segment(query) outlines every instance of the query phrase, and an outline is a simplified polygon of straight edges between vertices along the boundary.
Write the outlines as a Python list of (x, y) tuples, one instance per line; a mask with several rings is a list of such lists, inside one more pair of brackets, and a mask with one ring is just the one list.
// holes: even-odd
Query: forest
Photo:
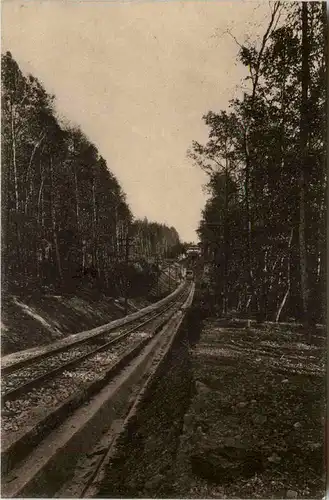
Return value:
[(327, 27), (326, 6), (325, 2), (301, 2), (271, 4), (270, 20), (260, 39), (242, 44), (232, 36), (239, 45), (238, 60), (248, 71), (241, 94), (230, 102), (228, 109), (217, 112), (209, 111), (203, 118), (210, 134), (205, 145), (194, 141), (188, 153), (197, 166), (207, 173), (208, 200), (203, 211), (198, 231), (204, 252), (209, 278), (208, 291), (215, 308), (222, 314), (233, 309), (243, 316), (262, 320), (281, 321), (293, 318), (306, 324), (325, 321), (326, 297), (326, 177), (327, 43)]
[(180, 249), (180, 240), (175, 228), (146, 220), (135, 220), (120, 184), (97, 149), (78, 127), (65, 124), (57, 115), (54, 96), (48, 94), (38, 79), (31, 75), (24, 75), (10, 52), (2, 55), (2, 285), (4, 289), (17, 293), (51, 290), (63, 293), (76, 293), (83, 288), (116, 296), (122, 294), (129, 280), (130, 293), (135, 294), (156, 281), (157, 270), (151, 262), (157, 254), (159, 259), (175, 256)]

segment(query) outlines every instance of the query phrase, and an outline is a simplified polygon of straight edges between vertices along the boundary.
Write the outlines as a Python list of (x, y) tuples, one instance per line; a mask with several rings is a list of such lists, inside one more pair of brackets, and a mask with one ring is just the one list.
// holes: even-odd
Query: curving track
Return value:
[[(80, 408), (85, 405), (123, 371), (125, 367), (135, 363), (135, 358), (142, 355), (146, 347), (157, 339), (157, 333), (163, 330), (180, 309), (184, 309), (191, 294), (191, 284), (187, 284), (173, 300), (130, 324), (108, 333), (103, 331), (88, 338), (80, 339), (70, 345), (24, 360), (19, 360), (3, 370), (3, 382), (2, 387), (3, 395), (2, 430), (2, 475), (5, 474), (3, 484), (10, 484), (10, 488), (14, 488), (15, 482), (20, 473), (16, 473), (16, 468), (24, 465), (40, 444)], [(5, 486), (4, 496), (7, 496)]]
[(62, 347), (55, 351), (45, 353), (36, 357), (27, 359), (16, 363), (2, 369), (2, 401), (6, 403), (14, 400), (25, 394), (35, 388), (39, 387), (46, 381), (53, 378), (67, 370), (73, 369), (89, 358), (93, 359), (95, 355), (106, 350), (112, 351), (114, 347), (121, 345), (124, 340), (128, 340), (134, 333), (139, 332), (142, 327), (149, 325), (157, 318), (161, 316), (174, 307), (177, 301), (178, 303), (186, 293), (184, 290), (177, 298), (176, 302), (170, 304), (165, 306), (159, 311), (152, 312), (143, 317), (143, 321), (137, 321), (134, 326), (119, 329), (109, 334), (102, 333), (83, 340), (79, 340), (71, 345)]

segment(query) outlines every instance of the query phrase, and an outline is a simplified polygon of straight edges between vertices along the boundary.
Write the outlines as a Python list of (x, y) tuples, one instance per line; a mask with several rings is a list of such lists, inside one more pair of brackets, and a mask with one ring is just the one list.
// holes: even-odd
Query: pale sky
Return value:
[(56, 105), (59, 115), (80, 126), (82, 130), (97, 147), (122, 186), (134, 215), (175, 226), (183, 240), (196, 240), (196, 230), (205, 201), (202, 189), (206, 179), (203, 173), (187, 159), (186, 153), (193, 140), (206, 141), (207, 131), (201, 116), (210, 110), (219, 111), (227, 107), (229, 99), (234, 96), (245, 70), (236, 60), (238, 46), (225, 31), (230, 28), (241, 43), (249, 33), (263, 33), (269, 11), (268, 3), (236, 0), (231, 2), (217, 1), (164, 1), (142, 2), (58, 0), (29, 1), (3, 0), (2, 5), (2, 52), (10, 50), (23, 71), (31, 73), (41, 81), (48, 92), (56, 95)]

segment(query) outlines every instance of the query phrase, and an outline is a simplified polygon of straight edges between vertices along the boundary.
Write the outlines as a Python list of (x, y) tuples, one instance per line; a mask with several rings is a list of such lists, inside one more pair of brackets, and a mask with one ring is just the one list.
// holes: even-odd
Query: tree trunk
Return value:
[(248, 137), (246, 131), (244, 140), (245, 142), (245, 152), (246, 156), (245, 163), (245, 177), (244, 181), (245, 195), (245, 204), (246, 216), (245, 220), (246, 228), (247, 252), (248, 272), (248, 292), (250, 295), (250, 300), (247, 307), (249, 308), (249, 305), (253, 306), (254, 294), (254, 288), (252, 266), (252, 220), (251, 215), (250, 192), (250, 155), (248, 143)]
[(287, 288), (276, 315), (275, 321), (278, 323), (283, 309), (285, 305), (290, 292), (291, 286), (291, 253), (290, 251), (292, 243), (293, 237), (293, 230), (292, 228), (291, 233), (288, 245), (288, 252), (287, 273)]
[(56, 218), (56, 209), (54, 201), (54, 197), (53, 174), (53, 165), (52, 158), (51, 155), (49, 159), (50, 175), (50, 188), (51, 192), (50, 196), (51, 206), (51, 211), (52, 231), (53, 241), (55, 252), (56, 257), (57, 269), (61, 284), (63, 284), (63, 275), (62, 271), (60, 255), (59, 251), (57, 235)]
[(129, 285), (128, 274), (129, 256), (130, 242), (129, 236), (129, 234), (128, 230), (126, 234), (125, 245), (125, 275), (126, 273), (125, 280), (125, 298), (124, 307), (125, 315), (129, 314), (128, 313), (128, 289)]
[[(31, 197), (32, 197), (33, 189), (33, 175), (30, 175), (30, 173), (33, 161), (36, 153), (38, 149), (42, 143), (45, 137), (44, 133), (39, 140), (35, 145), (31, 154), (29, 164), (26, 172), (25, 179), (26, 190), (25, 205), (25, 214), (27, 214), (28, 210), (28, 203)], [(30, 188), (28, 191), (27, 187), (28, 181), (30, 177)]]
[[(245, 180), (244, 184), (245, 190), (246, 226), (247, 244), (248, 277), (248, 292), (251, 294), (250, 301), (248, 299), (248, 308), (251, 304), (253, 310), (253, 304), (255, 297), (255, 290), (253, 274), (252, 250), (253, 215), (251, 210), (250, 189), (250, 179), (252, 154), (249, 143), (249, 134), (251, 123), (251, 118), (248, 119), (244, 133), (245, 163)], [(252, 84), (251, 104), (250, 106), (253, 111), (258, 86), (261, 68), (265, 49), (272, 32), (278, 20), (281, 6), (281, 2), (275, 2), (272, 9), (270, 21), (264, 34), (254, 69), (251, 74)]]
[(93, 214), (93, 222), (92, 226), (93, 238), (93, 265), (96, 270), (97, 270), (98, 278), (100, 278), (99, 256), (98, 249), (97, 227), (97, 215), (96, 196), (95, 177), (93, 177), (92, 192)]
[(80, 251), (81, 249), (81, 259), (80, 263), (83, 273), (84, 271), (84, 245), (83, 240), (82, 225), (80, 219), (80, 204), (79, 189), (77, 172), (77, 168), (75, 165), (74, 169), (74, 173), (75, 193), (76, 217), (76, 221), (78, 237), (78, 238), (81, 245)]
[(20, 274), (23, 272), (22, 265), (21, 240), (20, 227), (19, 216), (20, 202), (19, 198), (18, 175), (17, 169), (16, 146), (16, 135), (14, 119), (14, 114), (15, 112), (13, 103), (11, 106), (11, 143), (12, 163), (14, 175), (14, 181), (15, 203), (15, 209), (16, 215), (15, 219), (16, 233), (17, 242), (16, 251), (17, 268)]
[[(328, 150), (327, 131), (328, 120), (327, 122), (328, 112), (328, 64), (328, 30), (327, 7), (327, 2), (322, 2), (322, 17), (324, 41), (324, 69), (325, 95), (324, 112), (323, 135), (323, 199), (324, 197), (323, 207), (329, 206), (329, 194), (327, 176), (327, 171), (326, 173)], [(321, 311), (322, 315), (321, 322), (326, 322), (327, 308), (327, 297), (326, 282), (328, 274), (327, 271), (327, 263), (326, 240), (325, 236), (326, 232), (326, 217), (324, 214), (323, 219), (323, 237), (321, 243), (320, 272), (321, 307)]]
[(302, 319), (305, 324), (308, 320), (309, 306), (309, 286), (308, 279), (307, 256), (306, 231), (306, 177), (308, 157), (308, 139), (309, 135), (308, 124), (308, 98), (309, 76), (309, 53), (308, 30), (308, 2), (302, 2), (302, 94), (301, 105), (300, 128), (301, 162), (300, 161), (299, 184), (299, 248), (300, 270), (301, 295), (302, 301)]
[(42, 176), (40, 185), (39, 189), (38, 200), (38, 223), (41, 224), (42, 209), (41, 204), (43, 190), (44, 182), (44, 177)]
[(227, 309), (228, 295), (228, 263), (229, 241), (228, 216), (228, 200), (229, 196), (228, 192), (229, 178), (229, 161), (226, 157), (225, 180), (225, 207), (224, 230), (224, 286), (223, 309), (223, 314), (226, 315), (228, 311)]
[(12, 160), (14, 175), (14, 179), (15, 201), (15, 208), (18, 215), (19, 209), (19, 198), (18, 177), (17, 169), (16, 148), (16, 136), (15, 132), (14, 115), (14, 106), (12, 103), (11, 108), (11, 132), (12, 154)]
[(116, 259), (120, 254), (120, 245), (119, 241), (120, 237), (119, 227), (118, 216), (118, 210), (116, 205), (115, 210), (115, 237), (116, 241), (115, 243), (115, 247)]
[(268, 249), (267, 248), (262, 252), (263, 256), (263, 265), (261, 271), (261, 277), (260, 296), (258, 302), (258, 312), (257, 319), (258, 323), (262, 323), (266, 319), (267, 311), (268, 280), (267, 276), (268, 276), (267, 262), (268, 258)]

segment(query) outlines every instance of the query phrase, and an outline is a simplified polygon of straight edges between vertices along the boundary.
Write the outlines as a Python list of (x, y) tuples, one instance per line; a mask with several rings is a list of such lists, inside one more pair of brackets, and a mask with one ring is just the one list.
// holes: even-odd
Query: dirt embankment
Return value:
[(90, 297), (51, 295), (35, 297), (20, 297), (9, 295), (2, 300), (1, 320), (2, 324), (1, 332), (2, 348), (2, 354), (4, 355), (21, 350), (49, 343), (62, 338), (70, 334), (89, 329), (114, 320), (123, 316), (123, 310), (112, 299), (105, 297), (95, 300)]
[[(91, 293), (85, 292), (78, 295), (57, 295), (51, 294), (17, 295), (9, 294), (2, 298), (1, 317), (1, 337), (2, 355), (50, 343), (70, 335), (102, 325), (124, 316), (124, 298), (115, 299), (104, 295), (96, 297)], [(159, 286), (153, 287), (148, 296), (129, 299), (128, 304), (128, 314), (133, 313), (164, 297), (174, 290), (180, 284), (172, 270), (169, 277), (168, 270), (164, 268), (159, 279)]]
[(320, 329), (314, 332), (313, 339), (309, 343), (309, 334), (295, 327), (278, 325), (261, 325), (256, 328), (230, 328), (221, 326), (221, 321), (209, 320), (205, 323), (200, 340), (192, 352), (192, 368), (196, 389), (196, 393), (184, 418), (184, 427), (176, 459), (174, 476), (176, 497), (189, 498), (323, 498), (325, 493), (324, 473), (325, 357), (325, 335)]

